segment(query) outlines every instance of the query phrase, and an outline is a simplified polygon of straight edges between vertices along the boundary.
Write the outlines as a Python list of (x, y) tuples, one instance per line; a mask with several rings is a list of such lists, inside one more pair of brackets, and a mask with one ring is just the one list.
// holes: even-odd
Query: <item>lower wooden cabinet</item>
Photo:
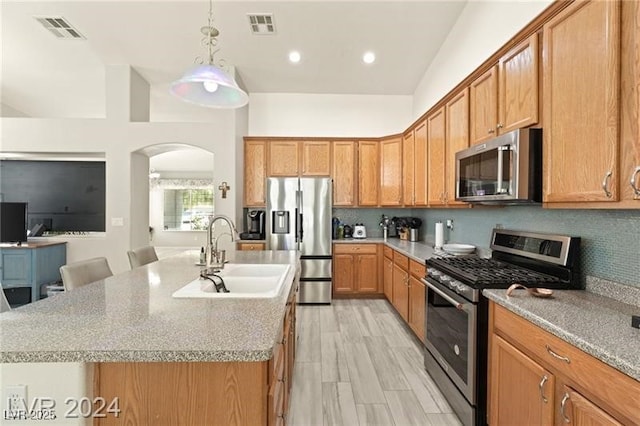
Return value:
[(419, 279), (425, 277), (425, 266), (410, 259), (408, 306), (408, 324), (420, 340), (424, 343), (425, 339), (425, 316), (426, 294), (426, 285)]
[(240, 242), (242, 243), (237, 243), (237, 250), (246, 251), (248, 251), (265, 250), (266, 243), (248, 243)]
[(384, 257), (383, 262), (383, 288), (385, 296), (389, 302), (392, 302), (393, 294), (393, 269), (394, 267), (392, 258)]
[(333, 294), (374, 294), (381, 293), (379, 282), (378, 270), (379, 258), (379, 244), (357, 244), (341, 243), (339, 244), (334, 244), (333, 267)]
[(537, 425), (554, 425), (554, 396), (555, 376), (500, 337), (495, 336), (492, 341), (491, 351), (492, 355), (491, 364), (491, 380), (490, 403), (492, 407), (489, 424), (494, 425), (514, 425), (518, 424)]
[(560, 425), (640, 425), (640, 382), (626, 375), (491, 301), (490, 308), (489, 339), (489, 390), (488, 418), (491, 425), (513, 424)]
[(398, 312), (405, 321), (408, 321), (409, 307), (409, 285), (408, 262), (408, 258), (396, 251), (394, 254), (393, 281), (393, 292), (392, 303)]

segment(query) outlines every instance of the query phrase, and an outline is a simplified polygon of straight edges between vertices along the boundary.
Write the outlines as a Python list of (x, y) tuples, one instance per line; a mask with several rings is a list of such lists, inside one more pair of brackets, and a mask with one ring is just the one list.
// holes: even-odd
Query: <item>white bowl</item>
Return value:
[(476, 248), (474, 245), (462, 244), (446, 244), (442, 247), (445, 252), (456, 255), (463, 254), (470, 254), (474, 252)]

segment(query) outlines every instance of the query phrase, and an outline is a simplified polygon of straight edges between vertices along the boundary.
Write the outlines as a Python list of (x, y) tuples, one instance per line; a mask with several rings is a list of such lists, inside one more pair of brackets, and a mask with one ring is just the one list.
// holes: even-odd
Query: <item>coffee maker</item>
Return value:
[(265, 210), (249, 210), (247, 214), (247, 227), (248, 231), (240, 234), (240, 238), (244, 240), (261, 240), (265, 239)]

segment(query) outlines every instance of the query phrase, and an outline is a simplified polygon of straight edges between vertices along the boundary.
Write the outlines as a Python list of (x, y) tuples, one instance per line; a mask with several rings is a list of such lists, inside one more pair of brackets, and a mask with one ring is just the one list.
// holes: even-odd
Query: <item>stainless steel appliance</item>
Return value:
[(485, 143), (476, 145), (456, 153), (456, 200), (475, 203), (492, 204), (515, 204), (540, 203), (542, 195), (542, 129), (527, 128), (513, 131), (500, 136)]
[(247, 214), (247, 227), (248, 231), (240, 234), (240, 239), (251, 240), (261, 240), (265, 238), (265, 210), (249, 210)]
[(427, 287), (425, 325), (426, 333), (424, 359), (425, 367), (464, 425), (486, 425), (488, 302), (481, 294), (483, 288), (508, 288), (511, 284), (520, 283), (530, 287), (541, 287), (555, 289), (575, 289), (580, 287), (575, 266), (580, 239), (573, 237), (494, 229), (490, 246), (493, 251), (491, 259), (481, 258), (476, 255), (436, 257), (427, 260), (427, 276), (422, 280)]
[(331, 303), (332, 278), (331, 280), (332, 262), (332, 182), (330, 178), (267, 178), (267, 231), (266, 235), (267, 249), (274, 250), (299, 250), (301, 255), (301, 273), (298, 303)]

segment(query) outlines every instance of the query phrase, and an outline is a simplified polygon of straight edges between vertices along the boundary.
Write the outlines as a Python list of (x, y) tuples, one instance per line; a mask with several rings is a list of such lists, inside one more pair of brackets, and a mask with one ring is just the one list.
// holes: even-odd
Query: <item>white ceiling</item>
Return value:
[[(215, 25), (220, 31), (218, 57), (235, 66), (248, 92), (255, 92), (411, 95), (465, 4), (463, 0), (441, 1), (316, 1), (304, 0), (282, 1), (235, 1), (213, 1)], [(208, 1), (172, 1), (160, 0), (138, 1), (21, 1), (3, 0), (0, 9), (2, 28), (2, 103), (34, 117), (104, 117), (105, 64), (129, 64), (150, 82), (154, 95), (167, 93), (170, 82), (178, 78), (206, 50), (200, 44), (200, 27), (207, 24)], [(34, 15), (63, 16), (85, 36), (87, 40), (59, 40), (49, 33), (34, 19)], [(247, 13), (273, 13), (277, 31), (275, 35), (251, 35)], [(366, 50), (375, 51), (377, 58), (375, 65), (364, 65), (361, 57)], [(287, 54), (294, 49), (301, 52), (302, 60), (297, 66), (288, 62)]]

